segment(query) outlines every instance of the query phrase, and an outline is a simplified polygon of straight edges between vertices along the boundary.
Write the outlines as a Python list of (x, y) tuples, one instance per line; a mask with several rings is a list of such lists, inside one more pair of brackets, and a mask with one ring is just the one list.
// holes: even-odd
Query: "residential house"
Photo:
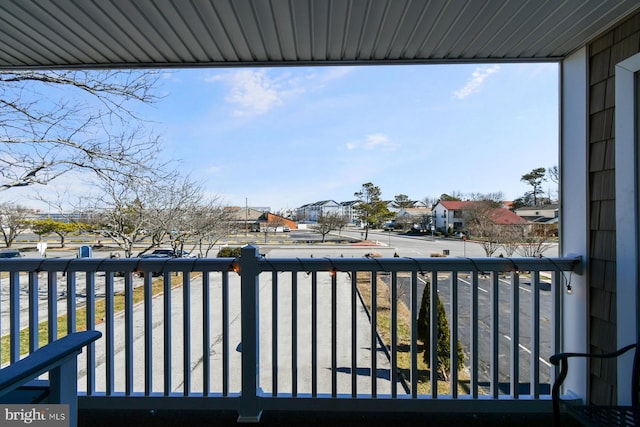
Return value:
[[(440, 201), (433, 207), (433, 213), (436, 230), (443, 232), (451, 232), (460, 231), (465, 228), (465, 209), (472, 208), (473, 205), (481, 202), (474, 201)], [(498, 225), (521, 225), (528, 224), (529, 222), (508, 209), (504, 208), (493, 208), (488, 215), (492, 222)]]
[(394, 223), (401, 226), (404, 229), (412, 228), (422, 230), (429, 230), (431, 226), (432, 214), (432, 209), (424, 207), (415, 207), (411, 208), (400, 208), (396, 214), (394, 219)]
[(463, 209), (468, 202), (460, 201), (438, 201), (432, 210), (435, 229), (440, 232), (457, 231), (464, 228)]
[(535, 222), (544, 223), (557, 221), (559, 214), (559, 204), (547, 204), (549, 205), (533, 206), (528, 206), (519, 208), (514, 211), (516, 214), (522, 217), (531, 222)]

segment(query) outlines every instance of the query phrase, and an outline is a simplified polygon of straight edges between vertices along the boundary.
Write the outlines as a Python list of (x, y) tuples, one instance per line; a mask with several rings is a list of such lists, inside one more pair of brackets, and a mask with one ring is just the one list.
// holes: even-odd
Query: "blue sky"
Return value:
[(204, 181), (206, 191), (219, 196), (230, 205), (271, 206), (274, 210), (326, 199), (338, 201), (352, 200), (363, 184), (370, 181), (379, 187), (385, 200), (403, 193), (416, 200), (453, 192), (503, 192), (506, 199), (518, 198), (531, 189), (519, 178), (534, 168), (558, 165), (558, 66), (554, 64), (488, 64), (484, 65), (458, 65), (178, 70), (165, 74), (161, 88), (165, 98), (148, 113), (165, 145), (165, 155), (180, 160), (193, 179)]
[[(162, 143), (162, 156), (181, 161), (180, 169), (202, 183), (207, 193), (230, 205), (270, 206), (274, 211), (330, 198), (339, 202), (353, 199), (364, 183), (371, 182), (381, 188), (383, 199), (392, 200), (396, 194), (405, 194), (415, 200), (453, 192), (482, 193), (502, 191), (507, 201), (521, 196), (530, 188), (519, 179), (534, 168), (558, 165), (558, 64), (459, 65), (264, 68), (184, 69), (163, 72), (159, 90), (164, 97), (153, 106), (141, 108), (140, 114), (151, 122)], [(81, 179), (67, 177), (46, 188), (63, 188), (82, 194)], [(13, 189), (1, 195), (23, 205), (30, 205), (26, 194), (34, 189)]]

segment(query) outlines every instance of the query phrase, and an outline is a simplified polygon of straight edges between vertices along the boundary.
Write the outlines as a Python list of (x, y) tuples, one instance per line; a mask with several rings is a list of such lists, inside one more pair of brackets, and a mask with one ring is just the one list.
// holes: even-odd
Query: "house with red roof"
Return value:
[[(440, 201), (433, 207), (433, 219), (437, 231), (444, 232), (453, 232), (465, 229), (464, 218), (464, 210), (469, 208), (474, 204), (481, 203), (476, 201)], [(488, 215), (489, 219), (497, 225), (521, 225), (528, 224), (529, 222), (508, 209), (504, 208), (493, 208)]]

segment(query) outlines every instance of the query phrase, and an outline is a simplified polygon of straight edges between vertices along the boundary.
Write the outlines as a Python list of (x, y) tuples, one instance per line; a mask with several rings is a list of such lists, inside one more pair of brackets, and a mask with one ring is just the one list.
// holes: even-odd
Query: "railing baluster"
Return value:
[(418, 394), (418, 363), (417, 359), (418, 355), (418, 346), (417, 342), (418, 338), (417, 331), (418, 303), (417, 289), (418, 279), (418, 271), (411, 271), (411, 277), (410, 290), (411, 294), (410, 299), (410, 311), (411, 317), (410, 336), (411, 363), (410, 370), (411, 392), (411, 398), (417, 398)]
[[(87, 271), (85, 275), (85, 294), (86, 302), (85, 306), (86, 324), (86, 330), (96, 330), (96, 317), (95, 272)], [(94, 394), (96, 390), (96, 346), (95, 342), (88, 345), (86, 350), (87, 354), (86, 360), (87, 362), (87, 394), (90, 395)], [(77, 306), (76, 299), (76, 289), (74, 289), (73, 294), (68, 296), (72, 299), (74, 306)]]
[(519, 363), (520, 359), (519, 354), (519, 341), (520, 312), (519, 291), (519, 272), (511, 272), (511, 320), (511, 338), (510, 342), (511, 346), (511, 394), (514, 399), (519, 399)]
[(211, 386), (210, 382), (211, 372), (211, 353), (210, 348), (211, 344), (210, 340), (211, 336), (210, 319), (211, 312), (210, 307), (210, 276), (208, 272), (202, 272), (202, 311), (203, 309), (202, 319), (203, 337), (202, 335), (203, 355), (203, 396), (209, 396)]
[(391, 396), (396, 399), (397, 395), (397, 384), (398, 380), (397, 369), (397, 350), (398, 330), (398, 307), (397, 272), (391, 272), (390, 295), (390, 305), (391, 309), (390, 313), (391, 317), (390, 344), (391, 383)]
[(222, 302), (221, 300), (222, 308), (221, 312), (222, 318), (222, 395), (226, 397), (229, 395), (230, 358), (229, 345), (229, 286), (229, 272), (225, 270), (222, 274)]
[(39, 323), (38, 290), (38, 272), (30, 272), (29, 275), (28, 301), (29, 325), (29, 354), (39, 348)]
[(531, 312), (530, 317), (531, 352), (530, 385), (530, 393), (533, 398), (538, 399), (540, 395), (539, 385), (540, 379), (540, 276), (538, 271), (531, 272), (531, 304), (530, 308)]
[[(164, 395), (169, 396), (172, 391), (172, 340), (171, 336), (172, 326), (172, 289), (170, 273), (163, 273), (164, 299), (164, 327), (163, 331), (164, 349), (163, 361), (164, 377)], [(145, 276), (153, 274), (150, 272), (145, 272)]]
[(57, 272), (53, 271), (49, 271), (48, 274), (48, 343), (56, 340), (58, 336), (58, 325), (57, 320), (58, 315), (57, 296)]
[(183, 283), (182, 287), (183, 299), (183, 376), (183, 395), (188, 396), (191, 391), (191, 310), (191, 290), (190, 285), (191, 283), (189, 271), (186, 271), (182, 273), (183, 275)]
[(76, 303), (75, 299), (76, 291), (76, 271), (68, 271), (67, 274), (66, 306), (67, 324), (67, 335), (76, 331), (77, 324), (76, 315)]
[(451, 369), (450, 380), (450, 393), (454, 399), (458, 397), (458, 390), (459, 378), (457, 366), (458, 366), (458, 342), (459, 338), (458, 327), (459, 308), (458, 303), (458, 273), (454, 271), (451, 273), (450, 290), (450, 311), (451, 315), (450, 328), (450, 365)]
[(451, 301), (449, 311), (451, 314), (451, 319), (449, 322), (449, 351), (451, 371), (449, 378), (449, 391), (454, 399), (458, 397), (458, 338), (458, 327), (458, 313), (459, 309), (458, 304), (458, 271), (451, 271), (451, 282), (449, 282), (449, 297)]
[(370, 348), (371, 350), (370, 354), (371, 360), (370, 375), (371, 379), (371, 395), (374, 399), (377, 395), (377, 276), (376, 272), (371, 272), (371, 314), (370, 337)]
[(145, 365), (145, 395), (151, 395), (153, 388), (153, 321), (152, 314), (153, 282), (151, 274), (143, 274), (143, 281), (144, 307), (144, 343)]
[(125, 354), (125, 395), (130, 396), (133, 391), (133, 375), (134, 371), (133, 348), (134, 337), (133, 332), (133, 288), (132, 273), (130, 272), (125, 273), (125, 289), (124, 296), (125, 300), (124, 305), (125, 346), (124, 350)]
[(500, 278), (498, 272), (492, 272), (492, 281), (490, 297), (491, 299), (491, 304), (490, 308), (491, 312), (491, 347), (490, 364), (491, 386), (491, 394), (494, 399), (498, 399), (499, 395), (499, 375), (500, 371), (499, 366), (499, 345), (500, 341), (499, 320), (499, 282)]
[(271, 341), (272, 349), (272, 353), (271, 357), (272, 361), (272, 396), (278, 396), (278, 278), (277, 271), (272, 271), (272, 317), (271, 321), (272, 325), (272, 336)]
[(351, 384), (352, 390), (351, 395), (353, 398), (357, 397), (357, 393), (358, 387), (357, 383), (358, 371), (358, 354), (357, 331), (357, 317), (359, 300), (358, 296), (357, 279), (357, 271), (351, 271), (350, 275), (351, 281), (351, 357)]
[(475, 269), (472, 273), (471, 298), (470, 305), (470, 386), (471, 398), (478, 399), (478, 369), (479, 365), (478, 360), (479, 356), (478, 351), (478, 319), (479, 315), (478, 302), (479, 272)]
[(437, 272), (432, 270), (430, 280), (429, 309), (430, 316), (429, 320), (430, 326), (430, 342), (424, 344), (429, 346), (428, 350), (430, 355), (430, 380), (431, 398), (437, 398), (438, 392), (438, 353), (437, 344), (439, 331), (438, 318), (438, 313)]
[[(552, 273), (551, 294), (551, 335), (550, 339), (551, 347), (551, 354), (556, 354), (562, 351), (560, 339), (561, 340), (562, 321), (561, 310), (563, 290), (567, 284), (563, 279), (562, 271), (556, 271)], [(550, 376), (550, 381), (552, 382), (556, 379), (558, 374), (556, 365), (551, 365)]]
[(291, 288), (292, 295), (291, 300), (292, 331), (292, 347), (291, 349), (292, 353), (291, 370), (292, 382), (291, 386), (292, 388), (291, 393), (294, 398), (298, 395), (297, 385), (298, 381), (298, 274), (292, 271), (291, 276), (292, 283)]
[(105, 365), (106, 373), (106, 392), (107, 396), (112, 395), (114, 391), (115, 380), (114, 376), (115, 368), (115, 346), (114, 341), (115, 337), (114, 330), (114, 274), (111, 272), (107, 272), (105, 279), (105, 336), (106, 348), (105, 355), (106, 361)]
[(20, 280), (19, 272), (10, 272), (10, 293), (9, 322), (10, 334), (9, 338), (10, 344), (10, 362), (13, 363), (20, 359)]
[(330, 274), (331, 278), (331, 393), (332, 397), (337, 397), (337, 318), (337, 272), (331, 270)]
[(312, 293), (311, 306), (311, 336), (311, 364), (312, 386), (312, 396), (317, 398), (317, 371), (318, 367), (317, 360), (317, 353), (318, 349), (317, 342), (317, 311), (318, 307), (317, 292), (317, 273), (313, 272), (311, 275), (311, 289)]

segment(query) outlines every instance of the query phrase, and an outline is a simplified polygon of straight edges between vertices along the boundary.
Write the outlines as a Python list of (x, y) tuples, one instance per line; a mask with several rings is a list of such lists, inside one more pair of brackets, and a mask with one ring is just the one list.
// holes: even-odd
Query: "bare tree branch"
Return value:
[(158, 81), (158, 74), (150, 71), (129, 71), (121, 70), (95, 71), (33, 71), (0, 73), (0, 190), (38, 184), (44, 185), (72, 170), (83, 169), (101, 175), (115, 175), (122, 172), (122, 167), (139, 163), (141, 159), (153, 159), (157, 156), (158, 138), (145, 129), (142, 119), (136, 110), (137, 106), (154, 103), (159, 99), (153, 94)]

